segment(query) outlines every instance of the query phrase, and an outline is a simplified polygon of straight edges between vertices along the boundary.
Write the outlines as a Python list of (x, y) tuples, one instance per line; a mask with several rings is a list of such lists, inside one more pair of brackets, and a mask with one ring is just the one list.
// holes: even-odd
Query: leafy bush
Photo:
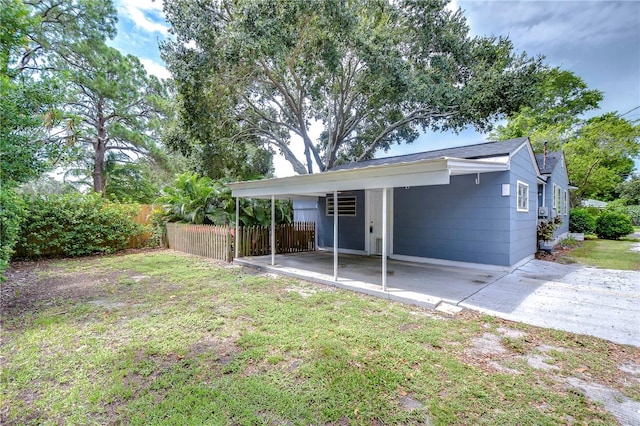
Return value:
[(631, 220), (634, 225), (640, 225), (640, 205), (627, 205), (625, 200), (615, 200), (609, 203), (605, 209), (605, 211), (615, 212), (623, 214), (629, 216)]
[(537, 228), (537, 237), (538, 241), (549, 241), (553, 239), (555, 230), (559, 227), (562, 222), (560, 216), (555, 216), (554, 218), (547, 220), (542, 220), (538, 223)]
[[(221, 180), (213, 180), (207, 177), (199, 177), (194, 173), (188, 172), (177, 176), (172, 184), (164, 188), (161, 195), (155, 202), (162, 206), (161, 218), (165, 222), (181, 222), (199, 224), (230, 225), (235, 223), (235, 200), (232, 196), (230, 188)], [(251, 199), (240, 199), (240, 224), (244, 226), (267, 225), (271, 222), (271, 208), (269, 200)], [(292, 221), (293, 211), (291, 202), (278, 200), (275, 207), (276, 213), (276, 223), (288, 223)]]
[(640, 205), (628, 205), (625, 210), (625, 214), (631, 218), (632, 224), (636, 226), (640, 226)]
[(230, 189), (220, 182), (212, 180), (206, 176), (200, 177), (195, 173), (189, 172), (177, 176), (173, 183), (163, 189), (161, 195), (155, 202), (162, 205), (163, 215), (165, 222), (183, 222), (197, 224), (209, 224), (224, 225), (230, 222), (229, 210), (235, 205), (231, 195)]
[(96, 193), (89, 194), (75, 194), (53, 195), (46, 198), (37, 197), (28, 201), (26, 216), (30, 219), (24, 222), (21, 228), (21, 236), (15, 250), (19, 256), (26, 257), (82, 256), (97, 253), (110, 253), (123, 249), (131, 237), (139, 236), (145, 231), (145, 227), (133, 221), (138, 209), (137, 205), (128, 205), (109, 202)]
[(634, 231), (630, 218), (622, 213), (608, 211), (604, 211), (596, 220), (596, 233), (600, 239), (618, 239), (631, 233)]
[(591, 215), (587, 209), (581, 208), (576, 208), (571, 210), (570, 214), (569, 223), (569, 232), (591, 234), (595, 233), (596, 227), (596, 221), (595, 217)]
[(18, 239), (21, 224), (25, 216), (24, 205), (21, 198), (15, 194), (12, 190), (0, 189), (0, 281), (11, 257), (14, 252), (14, 247)]
[(558, 242), (558, 246), (562, 247), (571, 248), (577, 247), (580, 245), (580, 241), (576, 240), (573, 236), (568, 236)]

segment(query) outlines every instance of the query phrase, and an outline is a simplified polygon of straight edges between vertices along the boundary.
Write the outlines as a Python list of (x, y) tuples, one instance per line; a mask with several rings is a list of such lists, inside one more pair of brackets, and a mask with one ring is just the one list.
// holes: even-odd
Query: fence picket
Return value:
[[(205, 257), (213, 258), (229, 262), (233, 259), (235, 239), (229, 226), (194, 225), (167, 223), (167, 241), (169, 248)], [(276, 225), (276, 253), (292, 253), (315, 250), (315, 222), (297, 222), (292, 224)], [(239, 257), (248, 256), (259, 256), (271, 254), (270, 237), (270, 226), (265, 226), (238, 227), (238, 253)]]

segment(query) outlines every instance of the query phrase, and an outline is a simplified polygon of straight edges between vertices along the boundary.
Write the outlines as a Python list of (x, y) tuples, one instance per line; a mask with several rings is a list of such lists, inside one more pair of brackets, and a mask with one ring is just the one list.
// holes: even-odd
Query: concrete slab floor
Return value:
[[(377, 256), (367, 256), (344, 254), (339, 254), (338, 282), (333, 281), (333, 256), (331, 252), (318, 251), (312, 252), (289, 254), (276, 256), (276, 265), (270, 266), (271, 256), (265, 256), (235, 259), (238, 263), (265, 268), (271, 271), (363, 292), (370, 294), (427, 306), (419, 302), (427, 297), (429, 306), (444, 301), (455, 305), (468, 298), (507, 273), (479, 269), (443, 266), (431, 264), (421, 264), (388, 259), (387, 296), (382, 292), (382, 271), (381, 258)], [(417, 298), (413, 302), (410, 298)]]

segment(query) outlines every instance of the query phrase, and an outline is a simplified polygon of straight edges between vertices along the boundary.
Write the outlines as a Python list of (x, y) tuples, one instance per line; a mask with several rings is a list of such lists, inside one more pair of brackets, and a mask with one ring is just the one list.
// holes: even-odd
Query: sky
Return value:
[[(515, 50), (533, 56), (544, 55), (546, 64), (571, 71), (583, 79), (590, 88), (602, 91), (604, 96), (600, 109), (588, 113), (584, 118), (615, 111), (629, 120), (640, 120), (640, 101), (640, 0), (617, 1), (601, 0), (593, 1), (533, 0), (525, 1), (503, 0), (455, 0), (448, 6), (454, 10), (461, 8), (468, 22), (472, 35), (485, 36), (508, 36), (513, 43)], [(170, 77), (160, 57), (158, 43), (167, 37), (169, 28), (163, 16), (161, 0), (116, 0), (119, 16), (118, 35), (110, 44), (123, 52), (138, 56), (148, 72), (162, 78)], [(411, 144), (393, 147), (388, 153), (380, 152), (376, 156), (389, 156), (485, 142), (489, 136), (467, 129), (458, 134), (448, 133), (426, 133)], [(294, 174), (290, 165), (281, 156), (275, 156), (274, 163), (276, 176), (285, 176)], [(300, 141), (293, 151), (302, 153), (302, 145)]]

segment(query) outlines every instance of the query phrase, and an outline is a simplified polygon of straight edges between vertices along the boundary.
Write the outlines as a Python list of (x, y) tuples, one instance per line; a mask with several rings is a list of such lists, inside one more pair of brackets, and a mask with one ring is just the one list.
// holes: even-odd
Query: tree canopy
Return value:
[(38, 0), (27, 2), (19, 0), (0, 0), (0, 95), (0, 107), (2, 114), (0, 121), (0, 181), (12, 186), (36, 177), (56, 163), (65, 148), (65, 140), (58, 131), (58, 115), (54, 113), (62, 96), (63, 76), (54, 63), (68, 55), (69, 47), (77, 43), (99, 43), (115, 31), (115, 10), (110, 0), (97, 2), (89, 0), (66, 1)]
[(549, 149), (560, 149), (561, 144), (566, 140), (581, 122), (581, 115), (587, 112), (598, 108), (603, 96), (602, 92), (594, 89), (589, 89), (587, 85), (580, 77), (569, 71), (555, 68), (541, 72), (541, 82), (534, 94), (529, 105), (524, 105), (515, 113), (510, 115), (508, 121), (505, 125), (500, 125), (491, 133), (490, 137), (496, 140), (505, 140), (528, 136), (537, 152), (542, 150), (542, 146), (546, 141)]
[(634, 159), (640, 155), (640, 125), (628, 121), (614, 113), (608, 113), (588, 120), (561, 146), (567, 158), (567, 167), (571, 182), (578, 187), (576, 194), (579, 198), (594, 198), (608, 201), (618, 197), (618, 185), (634, 173)]
[(111, 158), (116, 162), (130, 162), (141, 156), (148, 156), (159, 153), (156, 143), (158, 137), (153, 130), (158, 130), (158, 121), (162, 115), (165, 93), (163, 85), (153, 76), (149, 76), (138, 59), (131, 55), (122, 55), (117, 49), (101, 44), (77, 44), (60, 66), (66, 69), (68, 86), (64, 109), (73, 121), (72, 138), (84, 149), (82, 157), (93, 159), (93, 189), (97, 192), (103, 192), (105, 187), (104, 167), (107, 153), (113, 151), (120, 154)]
[[(282, 153), (297, 173), (313, 173), (315, 164), (319, 170), (329, 169), (341, 162), (360, 161), (397, 143), (408, 143), (416, 139), (421, 130), (458, 130), (470, 125), (479, 130), (488, 130), (495, 119), (513, 113), (530, 99), (538, 82), (540, 61), (515, 52), (508, 38), (472, 37), (462, 11), (453, 12), (446, 9), (447, 0), (366, 1), (344, 2), (335, 0), (283, 1), (226, 0), (210, 1), (167, 0), (163, 6), (175, 38), (162, 44), (163, 56), (176, 81), (180, 104), (182, 126), (195, 141), (213, 141), (222, 147), (248, 143)], [(304, 144), (304, 157), (298, 159), (291, 147), (292, 138), (298, 138)], [(318, 122), (323, 130), (317, 139), (310, 132), (313, 124)]]
[(506, 124), (499, 126), (490, 136), (498, 140), (505, 140), (517, 137), (528, 136), (537, 152), (541, 152), (545, 143), (549, 150), (562, 150), (565, 154), (570, 181), (579, 188), (573, 193), (578, 199), (593, 198), (608, 200), (616, 198), (619, 193), (619, 186), (634, 170), (634, 160), (640, 153), (640, 126), (621, 117), (616, 113), (608, 113), (587, 119), (582, 115), (598, 108), (603, 95), (600, 91), (588, 88), (587, 84), (579, 77), (569, 71), (553, 68), (542, 73), (542, 84), (539, 85), (530, 105), (523, 106), (518, 112), (510, 115)]

